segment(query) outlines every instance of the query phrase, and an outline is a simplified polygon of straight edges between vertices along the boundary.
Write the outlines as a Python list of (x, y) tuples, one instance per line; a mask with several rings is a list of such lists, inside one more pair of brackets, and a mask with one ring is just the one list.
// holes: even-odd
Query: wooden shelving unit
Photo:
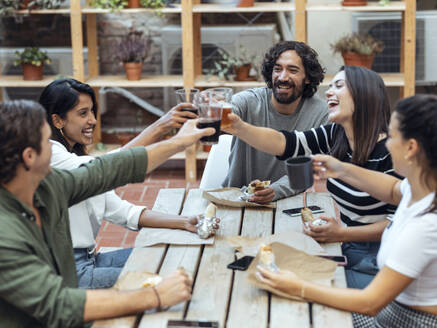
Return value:
[[(296, 0), (296, 7), (301, 8), (300, 15), (300, 23), (298, 24), (301, 36), (298, 40), (306, 42), (307, 38), (307, 12), (323, 12), (342, 11), (365, 12), (401, 12), (402, 20), (401, 53), (401, 74), (381, 74), (387, 86), (394, 86), (403, 88), (401, 94), (405, 97), (414, 95), (415, 91), (415, 59), (416, 37), (416, 0), (392, 1), (387, 5), (382, 6), (375, 2), (370, 2), (365, 6), (351, 6), (349, 7), (341, 6), (340, 2), (336, 3), (328, 3), (316, 1)], [(326, 77), (324, 82), (328, 81), (328, 77)]]
[[(399, 87), (403, 88), (403, 97), (414, 95), (415, 81), (415, 39), (416, 29), (415, 20), (416, 0), (392, 1), (388, 6), (381, 6), (373, 1), (366, 6), (354, 7), (344, 7), (339, 3), (325, 3), (320, 1), (295, 0), (291, 2), (270, 2), (255, 3), (254, 7), (244, 8), (222, 6), (214, 4), (201, 4), (199, 0), (181, 0), (181, 4), (170, 8), (158, 9), (163, 14), (181, 14), (183, 63), (183, 76), (172, 75), (162, 76), (145, 76), (139, 81), (128, 81), (122, 76), (100, 76), (98, 68), (97, 22), (97, 15), (111, 11), (80, 6), (80, 0), (70, 0), (70, 9), (34, 10), (30, 14), (69, 14), (71, 23), (71, 33), (73, 56), (73, 75), (75, 79), (89, 83), (97, 92), (100, 87), (112, 86), (127, 87), (197, 87), (206, 88), (219, 86), (240, 87), (248, 88), (262, 86), (264, 82), (252, 81), (242, 82), (222, 81), (214, 77), (207, 78), (202, 75), (201, 58), (201, 42), (200, 31), (202, 14), (217, 13), (295, 12), (295, 34), (297, 40), (305, 42), (307, 38), (307, 13), (318, 11), (355, 11), (402, 12), (402, 40), (401, 73), (395, 74), (381, 74), (387, 86)], [(0, 76), (0, 87), (44, 87), (53, 80), (55, 76), (47, 76), (41, 81), (23, 81), (21, 76)], [(207, 153), (198, 153), (194, 146), (186, 151), (184, 156), (178, 154), (174, 158), (185, 158), (186, 164), (186, 179), (191, 182), (196, 180), (196, 158), (207, 158)], [(86, 17), (86, 32), (88, 43), (88, 69), (89, 75), (85, 76), (83, 52), (82, 16)], [(123, 9), (121, 13), (139, 14), (156, 11), (152, 9)], [(100, 118), (98, 118), (98, 125), (95, 132), (95, 139), (100, 142)], [(327, 85), (332, 77), (327, 75), (322, 85)], [(28, 13), (26, 10), (19, 13)]]

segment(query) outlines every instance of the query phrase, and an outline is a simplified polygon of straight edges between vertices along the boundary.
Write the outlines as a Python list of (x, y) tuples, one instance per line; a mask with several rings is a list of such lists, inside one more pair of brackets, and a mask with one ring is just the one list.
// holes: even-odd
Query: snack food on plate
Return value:
[(270, 180), (266, 181), (261, 181), (257, 179), (257, 180), (252, 181), (249, 185), (247, 189), (247, 193), (249, 194), (253, 194), (257, 191), (262, 190), (268, 186), (270, 185)]
[(266, 268), (274, 272), (278, 272), (279, 270), (275, 262), (275, 258), (272, 247), (270, 245), (266, 245), (262, 244), (259, 251), (260, 255), (259, 259), (259, 263)]
[(142, 288), (153, 287), (158, 284), (162, 281), (162, 277), (158, 276), (153, 276), (148, 278), (143, 282), (141, 286)]

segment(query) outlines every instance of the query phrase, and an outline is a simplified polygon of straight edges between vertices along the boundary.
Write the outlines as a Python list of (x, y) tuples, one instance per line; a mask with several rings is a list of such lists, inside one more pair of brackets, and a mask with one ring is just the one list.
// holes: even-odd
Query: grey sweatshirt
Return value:
[[(265, 87), (244, 90), (233, 96), (232, 101), (234, 106), (233, 110), (235, 114), (239, 115), (244, 121), (257, 126), (269, 127), (278, 130), (293, 131), (291, 130), (305, 131), (327, 123), (328, 121), (328, 115), (327, 104), (316, 95), (310, 98), (302, 100), (295, 113), (288, 115), (278, 113), (274, 108), (271, 100), (272, 94), (272, 90)], [(234, 136), (231, 146), (231, 153), (229, 157), (229, 171), (223, 183), (223, 187), (240, 187), (249, 183), (256, 179), (273, 181), (271, 186), (275, 192), (275, 200), (293, 195), (303, 190), (292, 190), (289, 185), (288, 178), (286, 174), (285, 162), (278, 160), (273, 156), (255, 149)]]

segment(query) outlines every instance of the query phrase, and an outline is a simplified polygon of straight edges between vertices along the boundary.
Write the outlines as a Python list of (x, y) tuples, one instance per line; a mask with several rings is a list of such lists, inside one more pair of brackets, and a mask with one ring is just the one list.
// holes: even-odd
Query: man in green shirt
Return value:
[(148, 288), (127, 292), (120, 292), (112, 290), (88, 290), (78, 289), (68, 218), (68, 207), (89, 197), (128, 183), (143, 182), (146, 174), (165, 161), (168, 157), (192, 144), (204, 136), (214, 134), (214, 129), (197, 129), (195, 120), (188, 121), (174, 138), (151, 145), (101, 157), (72, 171), (50, 169), (51, 146), (49, 139), (51, 134), (44, 109), (37, 103), (29, 101), (0, 102), (0, 322), (2, 327), (80, 327), (93, 320), (115, 317), (141, 312), (150, 308), (173, 305), (191, 298), (191, 279), (184, 273), (179, 271), (166, 278), (154, 288)]

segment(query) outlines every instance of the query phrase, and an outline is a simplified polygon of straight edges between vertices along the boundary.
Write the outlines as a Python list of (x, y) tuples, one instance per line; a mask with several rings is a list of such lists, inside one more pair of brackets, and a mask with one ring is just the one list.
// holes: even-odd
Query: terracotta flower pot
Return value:
[(342, 2), (342, 6), (366, 6), (367, 4), (367, 0), (343, 0)]
[(236, 6), (241, 7), (252, 7), (254, 4), (254, 0), (239, 0), (238, 5)]
[(247, 64), (247, 65), (236, 67), (234, 67), (234, 70), (236, 75), (235, 80), (238, 81), (246, 81), (249, 79), (249, 75), (251, 68), (251, 64)]
[(27, 9), (31, 10), (36, 8), (36, 6), (34, 5), (31, 7), (28, 6), (28, 5), (31, 0), (22, 0), (20, 3), (19, 8), (22, 9)]
[(135, 63), (123, 63), (125, 70), (127, 79), (133, 81), (140, 80), (141, 76), (142, 69), (143, 63), (137, 63), (133, 62)]
[(141, 8), (140, 0), (128, 0), (128, 8)]
[(23, 80), (42, 80), (43, 76), (43, 64), (39, 65), (41, 66), (36, 66), (32, 64), (22, 64), (23, 78)]
[(375, 54), (368, 55), (364, 55), (356, 53), (350, 52), (346, 52), (348, 53), (342, 53), (345, 65), (350, 66), (362, 66), (371, 69), (375, 55)]

